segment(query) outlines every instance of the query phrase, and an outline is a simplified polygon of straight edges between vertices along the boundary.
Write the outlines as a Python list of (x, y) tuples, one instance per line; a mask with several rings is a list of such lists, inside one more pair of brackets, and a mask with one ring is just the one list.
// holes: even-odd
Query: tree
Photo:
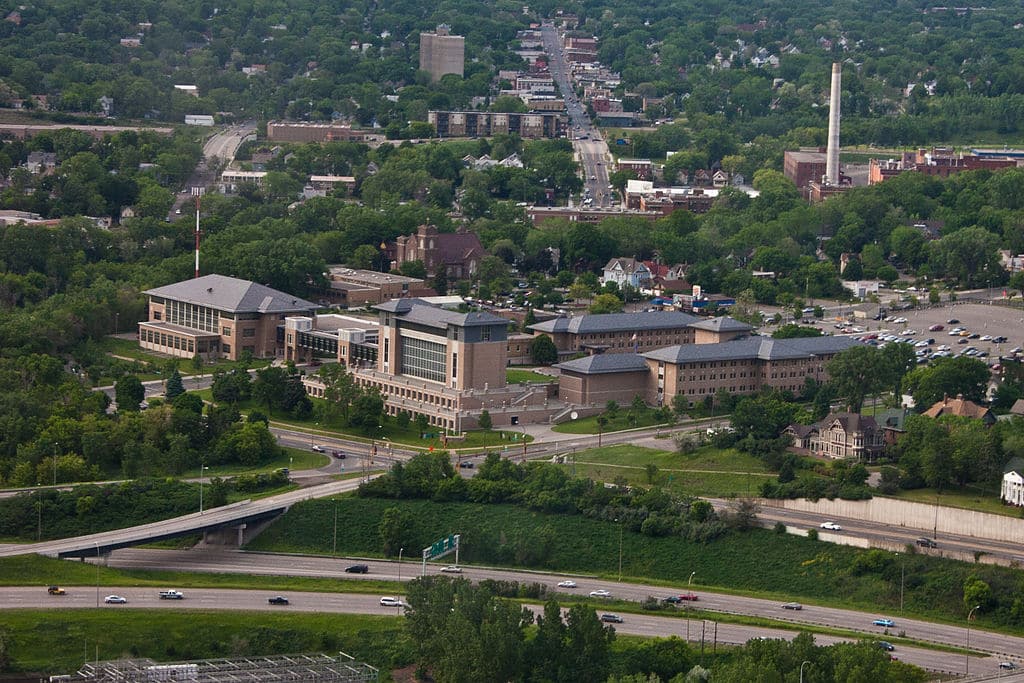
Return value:
[(371, 391), (363, 393), (353, 402), (351, 414), (349, 420), (350, 425), (361, 429), (366, 434), (376, 434), (379, 430), (383, 420), (384, 401), (380, 394)]
[(884, 386), (882, 382), (884, 376), (881, 358), (877, 349), (870, 346), (855, 346), (835, 355), (828, 363), (826, 367), (829, 377), (829, 382), (839, 396), (846, 398), (849, 410), (855, 413), (859, 413), (867, 396), (878, 391)]
[(186, 392), (185, 391), (181, 375), (176, 368), (172, 372), (171, 376), (166, 380), (165, 394), (166, 398), (171, 401), (178, 396)]
[(819, 328), (794, 324), (787, 324), (780, 327), (773, 332), (772, 337), (778, 339), (800, 338), (807, 337), (820, 337), (823, 333)]
[(414, 525), (414, 520), (412, 514), (406, 510), (395, 507), (385, 509), (378, 524), (378, 533), (381, 539), (382, 551), (386, 556), (396, 556), (400, 548), (411, 548), (415, 545), (412, 533)]
[(488, 411), (485, 408), (481, 413), (478, 419), (478, 424), (479, 428), (485, 430), (489, 431), (492, 427), (492, 419)]
[(426, 415), (419, 412), (415, 417), (414, 421), (417, 427), (420, 438), (422, 438), (426, 432), (429, 426), (429, 421)]
[(325, 405), (328, 409), (326, 418), (330, 419), (335, 416), (339, 416), (347, 422), (349, 418), (350, 408), (353, 401), (361, 394), (362, 390), (355, 382), (345, 366), (340, 363), (332, 363), (321, 366), (318, 372), (319, 379), (325, 385), (324, 394)]
[(556, 346), (549, 336), (543, 334), (534, 338), (530, 344), (530, 354), (532, 362), (537, 365), (550, 365), (554, 363), (558, 360), (558, 351)]
[(281, 407), (288, 379), (288, 373), (284, 368), (271, 366), (258, 371), (252, 385), (252, 396), (255, 401), (265, 406), (268, 412), (277, 407)]
[(948, 397), (961, 397), (978, 403), (984, 400), (990, 374), (988, 367), (983, 361), (964, 356), (938, 359), (928, 366), (917, 367), (906, 376), (905, 382), (907, 391), (912, 394), (917, 405), (928, 407)]
[(588, 310), (593, 314), (597, 314), (618, 313), (623, 311), (623, 301), (613, 294), (598, 294), (592, 302)]
[(367, 269), (374, 269), (379, 257), (379, 251), (375, 246), (368, 244), (364, 244), (356, 247), (350, 259), (350, 263), (354, 268)]
[(577, 603), (569, 609), (566, 618), (566, 656), (568, 669), (573, 672), (573, 680), (582, 683), (602, 683), (607, 679), (611, 646), (615, 638), (615, 628), (603, 626), (593, 609)]
[(115, 401), (120, 412), (135, 412), (139, 410), (141, 402), (145, 399), (145, 390), (140, 380), (135, 375), (127, 375), (115, 383)]

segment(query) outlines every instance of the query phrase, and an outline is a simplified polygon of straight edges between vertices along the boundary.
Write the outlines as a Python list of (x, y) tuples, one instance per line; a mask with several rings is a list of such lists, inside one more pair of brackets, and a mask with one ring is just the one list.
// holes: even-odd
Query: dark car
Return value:
[(333, 450), (331, 453), (334, 458), (339, 459), (346, 459), (346, 452), (339, 450)]
[(623, 623), (623, 619), (620, 615), (606, 613), (601, 615), (600, 619), (602, 622), (619, 623)]
[(368, 565), (364, 564), (357, 564), (346, 567), (344, 571), (347, 573), (355, 573), (364, 574), (368, 573)]
[(948, 320), (947, 319), (947, 324), (951, 324), (955, 325), (960, 323), (960, 319), (953, 318)]
[(288, 598), (281, 596), (275, 596), (268, 599), (269, 604), (274, 605), (288, 605), (289, 603)]
[(459, 467), (462, 468), (471, 469), (475, 467), (474, 463), (471, 461), (463, 461), (459, 463)]
[(893, 645), (886, 641), (878, 641), (879, 647), (887, 651), (892, 651), (895, 649)]
[(678, 604), (682, 602), (681, 598), (678, 596), (669, 596), (662, 599), (663, 602), (667, 604)]
[(932, 539), (925, 537), (921, 537), (916, 540), (916, 544), (919, 546), (929, 548), (937, 548), (937, 542)]
[(802, 610), (802, 604), (797, 602), (789, 602), (781, 605), (782, 609), (794, 610), (798, 610), (796, 611)]

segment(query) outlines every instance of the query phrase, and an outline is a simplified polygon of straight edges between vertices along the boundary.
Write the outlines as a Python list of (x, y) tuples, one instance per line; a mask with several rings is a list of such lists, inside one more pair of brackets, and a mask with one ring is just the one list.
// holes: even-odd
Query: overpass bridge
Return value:
[(350, 479), (305, 488), (257, 500), (247, 500), (170, 519), (132, 527), (83, 536), (36, 543), (0, 545), (0, 558), (28, 554), (39, 554), (57, 558), (96, 557), (108, 554), (114, 550), (192, 534), (228, 528), (237, 528), (240, 545), (244, 538), (244, 530), (248, 524), (271, 519), (283, 513), (292, 505), (301, 501), (330, 496), (351, 491), (358, 487), (361, 479)]

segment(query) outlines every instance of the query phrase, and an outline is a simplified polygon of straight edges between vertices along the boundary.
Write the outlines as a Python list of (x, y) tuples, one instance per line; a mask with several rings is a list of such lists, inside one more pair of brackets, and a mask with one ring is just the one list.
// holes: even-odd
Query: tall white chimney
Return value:
[(840, 119), (841, 71), (841, 63), (834, 62), (832, 68), (829, 115), (828, 142), (826, 165), (826, 174), (825, 181), (827, 185), (839, 186), (839, 153)]

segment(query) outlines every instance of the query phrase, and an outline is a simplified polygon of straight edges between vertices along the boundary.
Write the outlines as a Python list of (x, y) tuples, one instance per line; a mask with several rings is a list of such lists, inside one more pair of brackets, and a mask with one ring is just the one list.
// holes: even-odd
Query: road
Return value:
[[(697, 586), (668, 588), (572, 576), (579, 586), (573, 590), (555, 587), (566, 575), (482, 568), (464, 567), (462, 576), (475, 581), (487, 579), (542, 583), (563, 597), (588, 595), (591, 590), (609, 590), (613, 599), (639, 602), (650, 596), (660, 597), (692, 590), (700, 597), (691, 607), (718, 613), (752, 615), (800, 626), (836, 628), (863, 633), (863, 637), (891, 640), (899, 634), (915, 640), (955, 647), (965, 646), (967, 633), (962, 625), (949, 625), (805, 604), (800, 611), (782, 610), (779, 601), (712, 593)], [(415, 560), (402, 563), (356, 558), (338, 558), (251, 553), (216, 548), (209, 550), (160, 550), (126, 549), (113, 552), (108, 562), (111, 567), (136, 570), (223, 573), (370, 580), (408, 581), (421, 573), (421, 563)], [(196, 590), (179, 587), (187, 596), (186, 601), (159, 601), (156, 589), (71, 587), (67, 596), (48, 596), (39, 588), (0, 588), (0, 599), (5, 606), (31, 608), (54, 606), (95, 607), (97, 593), (126, 595), (129, 607), (186, 607), (232, 609), (274, 609), (265, 600), (278, 592), (260, 590), (246, 591)], [(686, 619), (690, 605), (672, 609), (676, 618), (626, 614), (617, 631), (650, 636), (674, 635), (700, 641), (700, 618)], [(995, 656), (971, 656), (971, 672), (998, 672), (998, 661), (1017, 660), (1024, 649), (1024, 639), (972, 628), (970, 632), (971, 651), (990, 653)], [(288, 592), (294, 610), (389, 613), (378, 605), (378, 597), (347, 594), (315, 594)], [(933, 670), (962, 673), (967, 665), (966, 654), (944, 653), (896, 644), (899, 659)], [(727, 624), (718, 624), (718, 642), (742, 643), (754, 637), (793, 637), (796, 631)], [(344, 574), (344, 567), (356, 561), (370, 564), (369, 575)], [(895, 619), (896, 626), (888, 632), (870, 623), (880, 615)], [(705, 639), (709, 647), (713, 637), (712, 621), (706, 617)], [(816, 635), (817, 642), (826, 644), (847, 639)], [(443, 564), (427, 564), (427, 574), (438, 574)], [(125, 606), (111, 605), (103, 608), (120, 610)]]
[(168, 221), (178, 220), (193, 208), (194, 199), (191, 191), (192, 187), (208, 187), (216, 180), (217, 174), (223, 163), (232, 161), (244, 139), (256, 131), (255, 122), (250, 121), (232, 126), (216, 133), (206, 140), (203, 149), (203, 157), (180, 191), (176, 194), (174, 202), (167, 217)]
[(601, 137), (600, 132), (591, 122), (583, 105), (576, 96), (572, 86), (571, 75), (557, 31), (553, 25), (545, 24), (542, 28), (542, 36), (545, 50), (548, 55), (552, 77), (561, 92), (566, 105), (569, 119), (569, 134), (572, 139), (575, 152), (581, 164), (585, 189), (582, 201), (585, 206), (609, 207), (615, 198), (609, 189), (608, 174), (606, 164), (609, 158), (607, 146)]

